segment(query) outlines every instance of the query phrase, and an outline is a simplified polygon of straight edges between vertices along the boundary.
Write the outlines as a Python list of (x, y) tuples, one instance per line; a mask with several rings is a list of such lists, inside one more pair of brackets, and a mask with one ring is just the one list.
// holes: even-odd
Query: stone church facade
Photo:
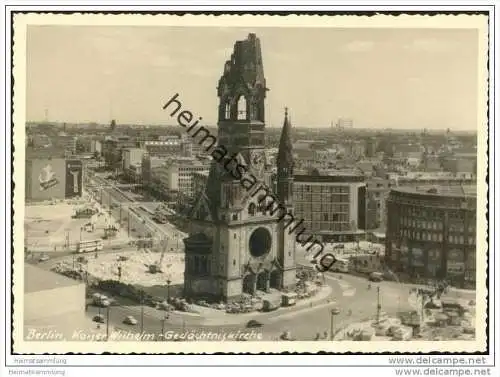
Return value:
[[(228, 301), (236, 299), (244, 293), (254, 294), (257, 290), (268, 291), (272, 288), (282, 290), (294, 290), (296, 277), (295, 234), (287, 229), (287, 224), (269, 209), (266, 194), (256, 192), (243, 183), (242, 175), (251, 175), (256, 181), (255, 188), (261, 182), (270, 187), (271, 167), (266, 161), (265, 148), (265, 97), (268, 90), (265, 80), (259, 39), (251, 33), (246, 40), (236, 42), (231, 59), (227, 61), (217, 89), (219, 98), (217, 146), (228, 151), (222, 160), (216, 161), (214, 157), (205, 189), (199, 195), (189, 217), (190, 226), (189, 235), (184, 241), (186, 253), (185, 262), (185, 295), (189, 297), (210, 297)], [(291, 128), (287, 112), (285, 115), (277, 161), (277, 190), (275, 196), (288, 213), (293, 213), (293, 166)]]

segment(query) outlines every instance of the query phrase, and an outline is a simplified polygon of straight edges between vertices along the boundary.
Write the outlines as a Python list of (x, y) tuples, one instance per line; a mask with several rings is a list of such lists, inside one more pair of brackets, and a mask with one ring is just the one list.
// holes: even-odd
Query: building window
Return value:
[(241, 96), (238, 101), (237, 106), (237, 119), (240, 120), (246, 120), (247, 118), (247, 104), (246, 100), (244, 96)]
[(236, 261), (237, 260), (233, 259), (233, 266), (236, 266)]
[(234, 221), (238, 220), (238, 215), (237, 214), (233, 214), (232, 216), (232, 220)]

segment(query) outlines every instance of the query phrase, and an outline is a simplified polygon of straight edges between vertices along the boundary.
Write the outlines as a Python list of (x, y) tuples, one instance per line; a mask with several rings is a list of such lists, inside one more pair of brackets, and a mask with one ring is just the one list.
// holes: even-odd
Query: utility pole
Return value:
[(380, 298), (380, 287), (377, 287), (377, 307), (376, 320), (378, 325), (380, 321), (380, 313), (381, 309)]
[(141, 289), (140, 295), (141, 307), (141, 334), (143, 334), (144, 326), (144, 293)]
[(109, 328), (110, 312), (110, 308), (108, 305), (107, 310), (107, 314), (106, 331), (106, 341), (110, 340), (109, 339)]
[(69, 233), (69, 229), (65, 229), (65, 248), (66, 248), (68, 252), (70, 248), (70, 240)]

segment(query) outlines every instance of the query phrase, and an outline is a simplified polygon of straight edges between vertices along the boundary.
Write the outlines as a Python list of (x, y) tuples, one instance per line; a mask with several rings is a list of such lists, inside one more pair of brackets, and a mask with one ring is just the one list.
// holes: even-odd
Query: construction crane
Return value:
[(161, 251), (161, 255), (159, 260), (154, 264), (149, 265), (149, 272), (153, 274), (157, 273), (161, 273), (161, 267), (165, 254), (167, 250), (167, 246), (168, 244), (167, 239), (165, 239), (160, 242)]

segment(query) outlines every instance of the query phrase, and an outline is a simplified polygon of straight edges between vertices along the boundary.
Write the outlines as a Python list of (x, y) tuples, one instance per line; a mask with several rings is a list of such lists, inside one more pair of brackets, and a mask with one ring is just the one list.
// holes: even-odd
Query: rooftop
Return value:
[(454, 186), (426, 186), (404, 187), (400, 187), (392, 189), (392, 191), (407, 193), (436, 196), (455, 197), (459, 197), (464, 198), (469, 197), (473, 197), (477, 196), (477, 186), (469, 185), (458, 185)]
[(57, 288), (83, 284), (83, 283), (66, 277), (50, 271), (44, 270), (38, 267), (29, 264), (25, 264), (24, 275), (24, 289), (25, 293), (30, 293), (53, 289)]

